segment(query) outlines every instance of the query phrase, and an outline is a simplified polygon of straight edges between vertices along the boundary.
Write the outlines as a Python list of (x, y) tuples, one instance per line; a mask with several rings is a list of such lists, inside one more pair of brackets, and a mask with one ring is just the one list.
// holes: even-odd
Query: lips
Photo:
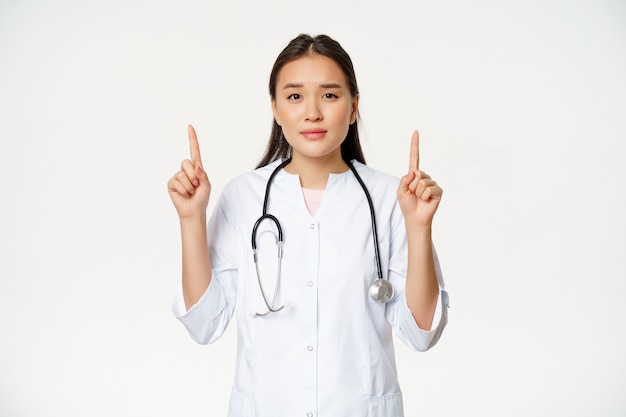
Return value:
[(327, 132), (326, 130), (322, 129), (314, 128), (316, 129), (308, 129), (301, 131), (301, 133), (305, 138), (313, 140), (316, 139), (320, 139), (324, 137)]

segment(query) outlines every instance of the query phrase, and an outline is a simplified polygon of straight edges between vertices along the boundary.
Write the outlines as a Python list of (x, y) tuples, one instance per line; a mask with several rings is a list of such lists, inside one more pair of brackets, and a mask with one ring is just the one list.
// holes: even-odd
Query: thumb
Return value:
[(414, 178), (415, 177), (415, 173), (414, 171), (410, 171), (410, 172), (403, 176), (400, 180), (397, 191), (397, 197), (399, 198), (403, 196), (408, 192), (409, 192), (409, 185)]
[(201, 165), (196, 165), (195, 170), (197, 175), (199, 179), (204, 180), (205, 180), (209, 177), (208, 176), (206, 172), (202, 167)]

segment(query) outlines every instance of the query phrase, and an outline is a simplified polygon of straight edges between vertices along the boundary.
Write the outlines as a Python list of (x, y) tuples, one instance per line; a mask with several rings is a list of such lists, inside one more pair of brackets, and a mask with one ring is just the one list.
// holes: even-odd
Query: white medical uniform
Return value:
[[(299, 177), (283, 170), (274, 178), (269, 197), (268, 211), (280, 220), (284, 237), (281, 284), (276, 307), (288, 303), (284, 310), (264, 317), (251, 316), (250, 312), (266, 312), (267, 308), (261, 295), (251, 248), (251, 229), (261, 213), (268, 177), (281, 161), (242, 175), (230, 182), (223, 191), (208, 224), (209, 247), (213, 270), (211, 284), (199, 302), (186, 311), (181, 290), (174, 299), (174, 313), (198, 343), (211, 343), (220, 338), (234, 313), (237, 321), (238, 341), (235, 377), (228, 417), (403, 417), (402, 396), (397, 378), (392, 332), (413, 350), (427, 350), (437, 342), (447, 322), (447, 298), (437, 260), (436, 265), (440, 294), (431, 331), (424, 331), (417, 326), (407, 306), (404, 294), (407, 259), (405, 224), (396, 197), (398, 179), (353, 161), (371, 195), (375, 209), (383, 274), (394, 285), (395, 295), (388, 304), (377, 303), (368, 296), (368, 288), (377, 277), (370, 212), (364, 192), (351, 171), (330, 175), (324, 197), (315, 217), (308, 212), (303, 198)], [(276, 226), (265, 220), (259, 228), (257, 240), (261, 281), (271, 302), (277, 275)]]

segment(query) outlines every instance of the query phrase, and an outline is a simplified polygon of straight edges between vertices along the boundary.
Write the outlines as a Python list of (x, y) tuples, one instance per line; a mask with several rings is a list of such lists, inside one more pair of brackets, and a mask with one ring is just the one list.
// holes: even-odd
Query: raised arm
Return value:
[(184, 301), (187, 309), (196, 304), (208, 287), (210, 282), (212, 273), (206, 233), (206, 212), (210, 196), (211, 186), (207, 175), (203, 168), (198, 140), (194, 128), (189, 124), (188, 131), (191, 159), (182, 160), (181, 168), (168, 182), (168, 192), (179, 216), (182, 242), (182, 280)]
[(443, 191), (432, 178), (419, 169), (419, 133), (414, 131), (411, 142), (408, 174), (402, 177), (397, 192), (398, 199), (405, 221), (407, 234), (408, 252), (407, 278), (405, 291), (407, 303), (418, 326), (424, 330), (430, 330), (438, 298), (438, 284), (435, 270), (432, 240), (432, 221), (441, 199)]

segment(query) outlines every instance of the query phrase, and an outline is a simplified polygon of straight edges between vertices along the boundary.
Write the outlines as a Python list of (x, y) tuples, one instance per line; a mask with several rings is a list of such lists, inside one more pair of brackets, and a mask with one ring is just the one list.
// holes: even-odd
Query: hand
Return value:
[(397, 192), (397, 196), (407, 227), (431, 227), (433, 218), (441, 199), (443, 191), (431, 177), (425, 173), (419, 170), (419, 133), (415, 131), (412, 137), (410, 151), (409, 170), (407, 174), (401, 178)]
[(189, 124), (188, 131), (191, 160), (185, 159), (181, 164), (181, 168), (167, 183), (169, 195), (178, 213), (180, 220), (200, 215), (206, 216), (206, 211), (210, 195), (211, 187), (208, 177), (203, 168), (200, 153), (199, 143), (194, 128)]

